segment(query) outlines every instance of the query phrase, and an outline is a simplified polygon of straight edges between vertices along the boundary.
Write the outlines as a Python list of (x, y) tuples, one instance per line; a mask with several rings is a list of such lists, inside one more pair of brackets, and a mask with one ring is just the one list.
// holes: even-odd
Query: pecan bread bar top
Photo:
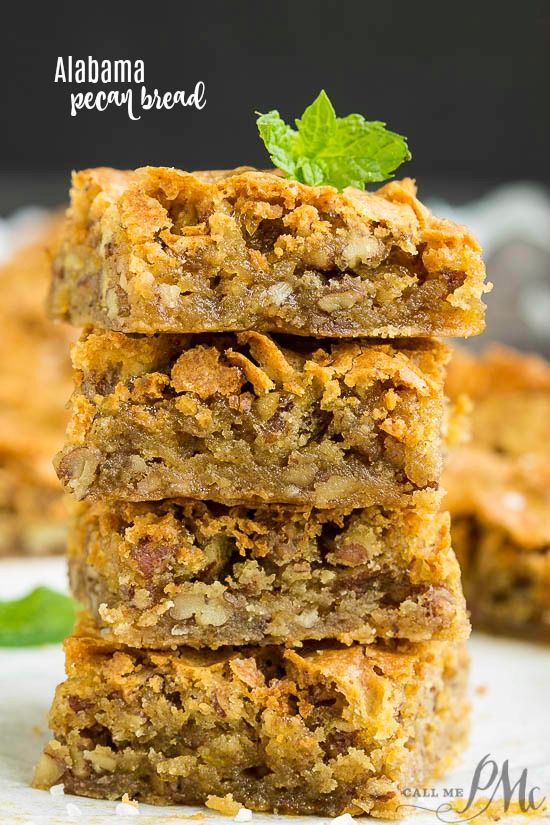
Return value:
[(465, 697), (467, 662), (463, 643), (434, 642), (390, 652), (372, 645), (292, 651), (279, 647), (167, 652), (117, 647), (99, 639), (92, 629), (81, 628), (80, 634), (65, 641), (67, 680), (58, 687), (48, 722), (55, 738), (48, 743), (34, 774), (34, 787), (46, 789), (61, 782), (69, 793), (115, 800), (125, 794), (151, 804), (201, 804), (294, 814), (336, 815), (345, 812), (395, 818), (409, 812), (403, 789), (423, 787), (448, 769), (463, 746), (468, 723), (468, 704)]
[(68, 544), (70, 579), (75, 599), (93, 613), (104, 638), (138, 647), (163, 648), (182, 646), (217, 648), (224, 645), (269, 644), (299, 645), (307, 639), (337, 639), (348, 644), (352, 642), (371, 643), (377, 638), (419, 641), (466, 638), (469, 630), (457, 561), (451, 549), (448, 514), (436, 512), (441, 497), (433, 493), (426, 495), (426, 509), (385, 510), (377, 506), (364, 509), (307, 511), (274, 505), (251, 509), (180, 500), (149, 503), (100, 502), (78, 505)]
[(465, 395), (472, 401), (471, 432), (473, 442), (490, 450), (509, 455), (520, 455), (526, 453), (550, 455), (550, 364), (538, 355), (521, 353), (500, 345), (492, 345), (480, 356), (459, 348), (453, 351), (453, 356), (449, 364), (445, 390), (453, 401)]
[(469, 447), (452, 451), (444, 473), (444, 485), (449, 490), (445, 501), (452, 514), (452, 540), (462, 568), (465, 592), (475, 626), (494, 632), (550, 641), (550, 469), (546, 457), (527, 454), (518, 457), (494, 454), (481, 447)]
[(51, 465), (51, 457), (62, 443), (67, 420), (65, 405), (72, 388), (68, 349), (76, 334), (66, 325), (54, 324), (44, 316), (44, 301), (48, 289), (50, 262), (48, 251), (58, 243), (62, 225), (62, 216), (53, 214), (43, 218), (31, 227), (28, 239), (0, 268), (0, 556), (60, 553), (64, 550), (66, 516), (61, 487)]
[(66, 445), (55, 461), (59, 477), (77, 499), (109, 497), (137, 501), (182, 497), (230, 503), (289, 503), (315, 507), (396, 506), (418, 491), (438, 487), (441, 467), (441, 425), (444, 406), (443, 377), (448, 349), (439, 343), (422, 339), (385, 343), (325, 342), (293, 337), (272, 338), (256, 332), (223, 335), (185, 336), (166, 334), (148, 337), (88, 330), (73, 349), (76, 387)]
[(465, 227), (434, 217), (417, 199), (413, 180), (391, 182), (374, 194), (349, 187), (342, 193), (328, 186), (313, 187), (291, 181), (274, 172), (262, 172), (245, 167), (231, 171), (187, 173), (173, 168), (145, 167), (132, 172), (93, 168), (74, 175), (64, 244), (55, 262), (50, 304), (52, 314), (80, 326), (88, 324), (130, 333), (241, 331), (247, 329), (312, 336), (355, 337), (471, 336), (484, 329), (485, 271), (478, 244)]

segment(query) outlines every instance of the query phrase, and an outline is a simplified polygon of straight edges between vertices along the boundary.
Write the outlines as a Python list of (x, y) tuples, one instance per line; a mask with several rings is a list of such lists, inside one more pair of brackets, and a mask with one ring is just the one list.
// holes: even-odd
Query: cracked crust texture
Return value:
[(471, 336), (484, 329), (485, 270), (477, 242), (465, 227), (435, 217), (416, 199), (416, 188), (412, 180), (393, 181), (374, 193), (349, 188), (340, 194), (333, 188), (308, 186), (283, 178), (280, 174), (244, 168), (223, 172), (198, 172), (192, 174), (171, 168), (146, 167), (128, 173), (102, 167), (75, 173), (63, 246), (55, 260), (50, 302), (51, 315), (80, 326), (88, 324), (129, 333), (241, 331), (247, 329), (321, 337), (364, 337)]
[(87, 331), (73, 350), (76, 386), (65, 447), (55, 460), (58, 476), (77, 499), (109, 497), (138, 501), (183, 497), (228, 503), (287, 503), (316, 507), (397, 506), (423, 491), (438, 487), (441, 467), (441, 430), (444, 406), (443, 379), (448, 349), (435, 341), (419, 340), (394, 342), (326, 342), (282, 336), (278, 339), (255, 332), (224, 335), (134, 337), (115, 332)]
[(274, 505), (252, 509), (181, 500), (156, 503), (99, 502), (79, 505), (68, 541), (70, 579), (74, 598), (92, 612), (105, 638), (127, 645), (160, 649), (181, 646), (218, 648), (224, 645), (277, 644), (296, 646), (309, 639), (336, 639), (347, 644), (395, 638), (416, 641), (465, 639), (469, 632), (458, 564), (450, 545), (449, 514), (436, 512), (441, 496), (431, 493), (431, 510), (370, 508), (364, 509), (307, 511)]
[(470, 445), (451, 450), (444, 474), (443, 485), (448, 491), (445, 502), (451, 512), (453, 544), (462, 566), (465, 592), (475, 625), (494, 632), (550, 640), (550, 474), (548, 460), (550, 449), (550, 365), (539, 356), (522, 354), (501, 346), (493, 346), (481, 357), (457, 350), (450, 364), (446, 387), (453, 402), (468, 396), (472, 407)]
[(67, 420), (66, 403), (71, 393), (71, 371), (68, 349), (76, 335), (65, 325), (53, 324), (45, 317), (44, 304), (49, 282), (50, 251), (59, 241), (62, 225), (62, 217), (53, 215), (43, 219), (35, 238), (18, 249), (0, 269), (0, 347), (2, 351), (0, 362), (0, 556), (23, 555), (41, 555), (64, 551), (66, 514), (60, 486), (51, 464), (51, 457), (61, 444)]
[(154, 804), (199, 804), (231, 794), (236, 802), (256, 811), (334, 816), (345, 812), (395, 818), (407, 812), (403, 788), (424, 786), (446, 771), (464, 745), (469, 706), (465, 697), (467, 661), (463, 644), (433, 643), (387, 651), (372, 645), (292, 651), (278, 647), (166, 652), (117, 647), (99, 639), (90, 626), (65, 642), (67, 680), (58, 687), (49, 720), (55, 738), (47, 745), (34, 776), (34, 787), (45, 788), (63, 782), (66, 792), (114, 800), (124, 795)]

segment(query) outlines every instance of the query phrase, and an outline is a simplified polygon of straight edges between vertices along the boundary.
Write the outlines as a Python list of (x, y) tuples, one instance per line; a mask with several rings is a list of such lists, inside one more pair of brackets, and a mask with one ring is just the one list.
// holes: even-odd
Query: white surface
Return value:
[[(550, 649), (525, 643), (494, 639), (478, 635), (471, 640), (473, 721), (470, 747), (457, 768), (434, 786), (438, 797), (418, 802), (434, 809), (443, 802), (443, 788), (462, 788), (467, 796), (476, 764), (488, 753), (499, 763), (509, 759), (512, 782), (517, 781), (523, 769), (528, 768), (528, 786), (539, 786), (541, 790), (535, 797), (550, 796)], [(58, 825), (75, 822), (97, 825), (124, 823), (128, 819), (116, 815), (116, 803), (55, 795), (29, 788), (28, 783), (43, 744), (47, 739), (46, 717), (56, 683), (63, 679), (63, 658), (59, 645), (41, 648), (13, 650), (0, 648), (0, 825)], [(63, 559), (0, 563), (0, 599), (15, 597), (39, 584), (65, 589), (65, 571)], [(175, 825), (199, 810), (180, 807), (160, 808), (140, 805), (140, 815), (130, 820), (139, 825)], [(502, 818), (500, 822), (548, 823), (549, 819), (547, 814)], [(415, 825), (437, 825), (435, 813), (416, 813), (411, 822)], [(230, 823), (232, 819), (204, 810), (204, 825), (213, 821)], [(282, 822), (285, 818), (253, 815), (252, 823)], [(81, 818), (72, 819), (67, 812), (67, 804), (78, 806)], [(300, 825), (305, 819), (295, 817), (285, 820), (291, 825)], [(487, 825), (488, 818), (481, 816), (471, 822)], [(329, 823), (329, 819), (311, 819), (307, 822)]]

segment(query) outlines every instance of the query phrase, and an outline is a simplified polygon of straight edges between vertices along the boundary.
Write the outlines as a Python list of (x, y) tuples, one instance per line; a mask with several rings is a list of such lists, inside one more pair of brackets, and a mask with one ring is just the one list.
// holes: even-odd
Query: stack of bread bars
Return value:
[(49, 720), (54, 734), (35, 772), (37, 788), (63, 783), (67, 792), (112, 800), (127, 795), (151, 803), (205, 804), (229, 814), (248, 809), (295, 814), (399, 816), (406, 812), (407, 790), (424, 786), (447, 769), (463, 746), (467, 728), (465, 640), (470, 628), (440, 486), (445, 411), (444, 384), (448, 350), (435, 336), (469, 336), (483, 330), (484, 269), (477, 243), (465, 228), (434, 217), (416, 198), (413, 181), (392, 182), (375, 193), (301, 185), (274, 173), (248, 169), (190, 174), (165, 167), (127, 172), (99, 169), (76, 173), (62, 248), (54, 263), (51, 313), (86, 329), (73, 349), (75, 390), (65, 446), (56, 459), (57, 473), (77, 503), (67, 552), (73, 593), (86, 610), (66, 646), (67, 680), (58, 688)]

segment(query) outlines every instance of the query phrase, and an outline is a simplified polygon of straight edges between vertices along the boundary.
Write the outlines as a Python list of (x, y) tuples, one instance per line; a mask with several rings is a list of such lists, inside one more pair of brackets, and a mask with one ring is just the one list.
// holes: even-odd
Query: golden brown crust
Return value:
[(129, 173), (103, 168), (75, 173), (64, 245), (56, 261), (51, 301), (52, 314), (82, 325), (87, 323), (127, 332), (196, 332), (253, 329), (319, 336), (379, 336), (474, 335), (483, 329), (484, 270), (478, 244), (466, 228), (434, 217), (417, 199), (414, 181), (392, 181), (375, 193), (348, 188), (341, 194), (331, 187), (306, 186), (276, 174), (245, 168), (230, 171), (189, 173), (169, 168), (145, 167)]

